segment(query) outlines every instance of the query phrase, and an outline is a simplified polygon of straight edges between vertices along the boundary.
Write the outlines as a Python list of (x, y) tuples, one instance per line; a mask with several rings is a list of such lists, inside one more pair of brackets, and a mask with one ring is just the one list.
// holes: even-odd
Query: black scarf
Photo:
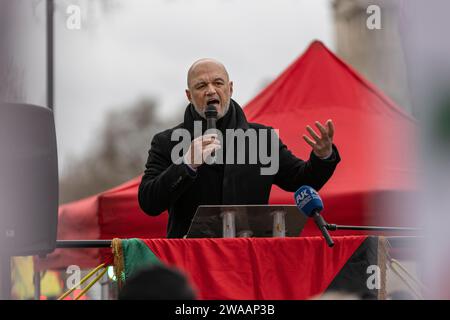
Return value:
[[(198, 183), (199, 193), (206, 194), (208, 195), (208, 204), (222, 204), (222, 192), (223, 188), (224, 164), (216, 164), (210, 165), (204, 164), (199, 167), (197, 172), (198, 176)], [(235, 101), (231, 99), (229, 108), (226, 114), (221, 118), (217, 120), (216, 125), (217, 129), (221, 131), (223, 138), (222, 148), (223, 150), (223, 159), (226, 160), (226, 147), (227, 143), (226, 138), (226, 129), (241, 129), (246, 130), (249, 126), (243, 110)], [(205, 119), (199, 115), (192, 104), (189, 104), (186, 109), (184, 117), (184, 128), (190, 132), (192, 139), (194, 139), (194, 121), (202, 121), (202, 135), (207, 129), (207, 123)], [(207, 203), (199, 203), (199, 205), (205, 204)]]

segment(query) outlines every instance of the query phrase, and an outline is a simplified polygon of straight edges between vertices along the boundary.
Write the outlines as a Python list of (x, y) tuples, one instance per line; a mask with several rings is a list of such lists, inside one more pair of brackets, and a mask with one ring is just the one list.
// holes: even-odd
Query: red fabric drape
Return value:
[(289, 238), (246, 238), (224, 239), (142, 239), (161, 260), (170, 265), (174, 265), (185, 272), (198, 291), (201, 299), (307, 299), (324, 291), (354, 252), (366, 238), (365, 236), (334, 237), (335, 246), (329, 249), (322, 237)]

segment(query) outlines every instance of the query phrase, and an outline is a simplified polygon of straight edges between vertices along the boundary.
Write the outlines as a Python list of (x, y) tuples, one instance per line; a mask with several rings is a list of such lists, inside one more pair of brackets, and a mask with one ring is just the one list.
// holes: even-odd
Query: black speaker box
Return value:
[(48, 108), (28, 104), (2, 103), (0, 107), (0, 253), (4, 255), (17, 256), (43, 254), (49, 253), (55, 249), (56, 241), (58, 202), (58, 172), (56, 139), (53, 112)]

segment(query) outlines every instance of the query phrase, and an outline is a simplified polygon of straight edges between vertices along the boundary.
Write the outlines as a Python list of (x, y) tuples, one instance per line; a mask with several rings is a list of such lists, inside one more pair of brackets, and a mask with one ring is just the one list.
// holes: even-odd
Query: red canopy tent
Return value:
[[(338, 147), (342, 160), (331, 179), (320, 192), (325, 204), (324, 216), (329, 223), (356, 225), (370, 224), (379, 225), (404, 225), (411, 210), (408, 200), (415, 188), (415, 136), (416, 122), (380, 91), (325, 47), (321, 42), (315, 41), (300, 58), (293, 63), (276, 79), (246, 106), (244, 110), (249, 120), (278, 128), (282, 140), (299, 158), (308, 159), (311, 148), (301, 139), (307, 124), (312, 126), (316, 120), (325, 123), (327, 119), (332, 119), (336, 128), (334, 142)], [(270, 199), (270, 203), (293, 203), (293, 196), (274, 186)], [(318, 234), (311, 221), (302, 234)], [(349, 232), (340, 231), (334, 234), (348, 234)]]
[[(137, 237), (144, 238), (164, 238), (166, 234), (167, 217), (166, 213), (157, 217), (149, 217), (140, 210), (137, 200), (137, 190), (141, 178), (137, 177), (115, 188), (87, 198), (60, 206), (59, 211), (57, 240), (88, 240)], [(56, 269), (63, 268), (74, 263), (82, 268), (89, 268), (99, 265), (101, 260), (100, 249), (57, 249), (45, 258), (36, 260), (35, 265), (37, 269)]]
[[(311, 148), (301, 138), (307, 124), (313, 125), (316, 120), (323, 122), (332, 118), (336, 128), (334, 142), (338, 147), (342, 160), (332, 178), (320, 192), (325, 204), (324, 215), (328, 222), (340, 224), (379, 224), (403, 225), (409, 209), (398, 205), (405, 203), (398, 198), (414, 190), (414, 140), (415, 122), (383, 94), (332, 53), (320, 42), (316, 41), (276, 79), (243, 108), (249, 121), (269, 125), (277, 129), (282, 140), (299, 158), (308, 159)], [(140, 181), (139, 177), (113, 189), (85, 199), (61, 206), (59, 211), (58, 240), (129, 238), (133, 237), (148, 238), (165, 237), (167, 214), (156, 217), (149, 217), (140, 210), (137, 200), (137, 189)], [(37, 268), (59, 268), (75, 263), (84, 267), (91, 267), (99, 263), (99, 249), (59, 249), (38, 263)], [(274, 187), (271, 194), (270, 203), (294, 203), (293, 194)], [(303, 235), (319, 234), (310, 222), (304, 230)], [(357, 233), (340, 231), (339, 234)]]

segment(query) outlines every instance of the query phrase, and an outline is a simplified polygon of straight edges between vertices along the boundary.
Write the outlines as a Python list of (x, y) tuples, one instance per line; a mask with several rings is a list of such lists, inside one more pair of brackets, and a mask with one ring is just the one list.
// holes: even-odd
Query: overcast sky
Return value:
[[(55, 108), (60, 172), (71, 155), (80, 156), (95, 143), (98, 131), (108, 110), (123, 108), (131, 105), (142, 97), (156, 97), (161, 107), (158, 113), (159, 117), (169, 117), (178, 108), (183, 108), (187, 103), (185, 96), (186, 71), (194, 60), (204, 57), (212, 57), (222, 61), (226, 66), (234, 83), (234, 97), (242, 106), (261, 90), (263, 85), (275, 77), (299, 56), (313, 39), (318, 39), (334, 49), (331, 9), (331, 1), (326, 0), (112, 0), (116, 4), (110, 11), (97, 4), (104, 0), (75, 1), (56, 0), (58, 13), (55, 20)], [(35, 77), (41, 77), (46, 64), (42, 64), (25, 75), (28, 80), (36, 84), (28, 95), (27, 101), (45, 105), (45, 85)], [(81, 30), (69, 30), (66, 26), (68, 4), (77, 4), (81, 7), (82, 19)], [(45, 47), (41, 43), (27, 53), (43, 60)], [(39, 21), (40, 28), (34, 28), (34, 38), (40, 40), (44, 34), (43, 21)], [(38, 18), (43, 15), (44, 4), (37, 2)]]

